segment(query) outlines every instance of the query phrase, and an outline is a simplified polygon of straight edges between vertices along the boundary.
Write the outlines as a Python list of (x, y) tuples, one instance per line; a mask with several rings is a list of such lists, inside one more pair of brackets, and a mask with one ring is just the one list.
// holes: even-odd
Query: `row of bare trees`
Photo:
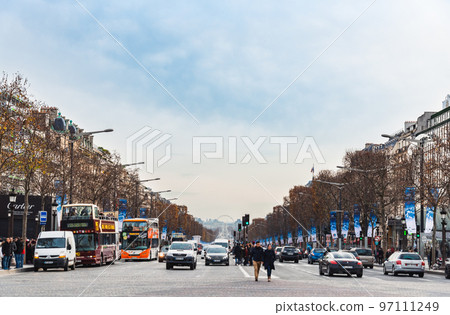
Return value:
[[(49, 107), (31, 97), (28, 92), (28, 81), (17, 74), (11, 79), (5, 74), (0, 81), (0, 172), (1, 177), (0, 190), (7, 193), (12, 186), (24, 194), (25, 206), (22, 222), (22, 238), (26, 239), (27, 222), (30, 194), (35, 194), (42, 197), (41, 209), (44, 209), (44, 197), (69, 196), (73, 203), (95, 203), (104, 211), (118, 211), (118, 199), (127, 199), (129, 207), (128, 211), (133, 216), (137, 216), (139, 208), (149, 205), (149, 195), (140, 183), (137, 172), (126, 170), (121, 163), (119, 155), (102, 148), (94, 148), (91, 136), (74, 139), (67, 133), (56, 133), (51, 127), (57, 116), (57, 109)], [(206, 239), (212, 238), (213, 232), (204, 228), (188, 212), (187, 207), (169, 203), (156, 197), (153, 205), (155, 212), (150, 214), (160, 217), (160, 222), (167, 224), (169, 230), (181, 229), (189, 235), (202, 235)]]
[[(430, 207), (434, 213), (434, 225), (432, 237), (433, 248), (437, 248), (436, 239), (437, 220), (439, 209), (448, 207), (450, 199), (450, 144), (447, 127), (429, 137), (428, 143), (422, 140), (423, 146), (410, 144), (414, 142), (398, 138), (393, 145), (377, 150), (348, 151), (343, 158), (343, 165), (337, 171), (325, 170), (320, 171), (308, 186), (294, 186), (289, 192), (282, 205), (274, 207), (273, 211), (267, 215), (263, 224), (259, 223), (259, 227), (253, 226), (254, 230), (258, 230), (257, 237), (264, 238), (282, 234), (285, 240), (288, 232), (296, 235), (297, 228), (302, 228), (304, 236), (311, 227), (315, 225), (319, 241), (330, 228), (330, 211), (337, 210), (348, 211), (350, 218), (350, 229), (353, 230), (355, 204), (359, 206), (362, 235), (374, 238), (376, 230), (371, 228), (373, 234), (367, 235), (371, 222), (373, 213), (377, 219), (377, 231), (381, 237), (381, 245), (385, 254), (388, 248), (389, 220), (404, 216), (405, 191), (408, 186), (415, 189), (416, 203), (424, 208)], [(431, 251), (435, 262), (435, 251)]]

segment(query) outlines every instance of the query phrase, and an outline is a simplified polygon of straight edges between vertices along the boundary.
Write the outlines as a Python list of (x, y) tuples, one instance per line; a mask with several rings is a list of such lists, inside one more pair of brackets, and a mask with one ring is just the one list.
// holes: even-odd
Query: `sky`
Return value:
[[(406, 120), (414, 120), (425, 111), (438, 111), (445, 96), (450, 93), (450, 34), (449, 3), (445, 1), (372, 1), (117, 1), (69, 0), (61, 1), (2, 1), (0, 8), (0, 69), (9, 76), (19, 73), (29, 80), (31, 92), (35, 98), (60, 109), (62, 113), (88, 132), (113, 127), (114, 132), (95, 136), (95, 144), (121, 154), (123, 162), (144, 161), (140, 174), (142, 179), (162, 178), (146, 184), (155, 191), (170, 189), (165, 198), (178, 198), (177, 203), (187, 205), (191, 214), (203, 219), (227, 216), (237, 219), (247, 212), (252, 218), (263, 217), (279, 204), (294, 185), (305, 185), (310, 179), (313, 164), (316, 173), (324, 169), (336, 170), (347, 150), (361, 149), (366, 142), (382, 143), (381, 134), (399, 132)], [(279, 141), (288, 141), (286, 156)], [(193, 143), (203, 143), (198, 151)], [(152, 131), (161, 133), (152, 139)]]

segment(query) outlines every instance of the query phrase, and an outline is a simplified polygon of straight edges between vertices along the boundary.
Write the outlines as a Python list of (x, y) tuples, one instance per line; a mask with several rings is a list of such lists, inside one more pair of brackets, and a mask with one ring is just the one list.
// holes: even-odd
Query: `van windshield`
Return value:
[(65, 248), (65, 242), (66, 244), (65, 238), (41, 238), (37, 240), (36, 248)]

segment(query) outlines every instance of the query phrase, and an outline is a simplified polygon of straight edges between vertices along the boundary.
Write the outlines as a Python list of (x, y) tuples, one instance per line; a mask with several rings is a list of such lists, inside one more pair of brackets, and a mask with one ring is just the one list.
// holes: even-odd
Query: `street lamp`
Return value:
[(54, 199), (51, 205), (52, 210), (53, 222), (53, 231), (56, 231), (57, 229), (57, 221), (56, 223), (57, 210), (58, 204), (57, 204), (55, 199)]
[[(171, 190), (166, 190), (164, 191), (150, 192), (151, 200), (151, 213), (153, 216), (154, 212), (154, 205), (153, 196), (157, 195), (161, 193), (171, 192)], [(156, 215), (155, 216), (156, 218)]]
[(406, 249), (406, 241), (407, 243), (406, 236), (406, 220), (404, 216), (401, 219), (402, 229), (403, 229), (402, 246), (402, 251), (405, 251)]
[(38, 238), (39, 232), (39, 223), (40, 225), (39, 219), (39, 215), (38, 213), (35, 217), (36, 231), (36, 239)]
[(10, 221), (9, 236), (13, 236), (14, 232), (14, 206), (16, 202), (17, 195), (15, 192), (14, 188), (13, 187), (11, 191), (9, 194), (8, 214), (8, 216)]
[(447, 222), (446, 221), (447, 212), (443, 207), (440, 213), (441, 215), (442, 235), (442, 246), (441, 244), (442, 260), (443, 262), (442, 265), (445, 270), (445, 265), (447, 256), (446, 231), (446, 226)]
[(317, 182), (332, 185), (338, 188), (339, 190), (339, 198), (338, 211), (336, 211), (339, 215), (338, 222), (339, 226), (337, 227), (338, 237), (339, 242), (338, 245), (338, 246), (340, 250), (342, 246), (341, 241), (341, 213), (343, 212), (342, 209), (342, 190), (346, 184), (347, 183), (341, 183), (324, 181), (320, 180), (314, 180), (312, 181)]
[(139, 213), (138, 198), (138, 192), (139, 184), (142, 183), (152, 181), (160, 180), (160, 178), (152, 178), (154, 179), (138, 180), (136, 181), (135, 198), (135, 217), (137, 218)]

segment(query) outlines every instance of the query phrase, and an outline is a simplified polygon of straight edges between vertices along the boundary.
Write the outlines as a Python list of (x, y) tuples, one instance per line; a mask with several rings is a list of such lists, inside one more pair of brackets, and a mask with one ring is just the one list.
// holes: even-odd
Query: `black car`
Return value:
[(295, 247), (291, 246), (285, 246), (281, 249), (279, 261), (281, 263), (284, 261), (293, 261), (296, 263), (298, 263), (299, 259), (303, 259), (302, 258), (299, 253), (299, 252)]
[(205, 265), (207, 266), (211, 264), (225, 264), (227, 267), (229, 264), (229, 255), (227, 249), (221, 246), (209, 246), (208, 250), (205, 257)]
[(445, 277), (446, 279), (450, 279), (450, 264), (447, 263), (445, 267)]
[(340, 251), (335, 252), (327, 252), (323, 258), (319, 259), (319, 271), (320, 275), (324, 275), (325, 273), (329, 276), (332, 276), (334, 274), (347, 274), (347, 276), (351, 276), (352, 274), (356, 274), (358, 278), (363, 276), (363, 267), (362, 262), (356, 259), (353, 254)]

